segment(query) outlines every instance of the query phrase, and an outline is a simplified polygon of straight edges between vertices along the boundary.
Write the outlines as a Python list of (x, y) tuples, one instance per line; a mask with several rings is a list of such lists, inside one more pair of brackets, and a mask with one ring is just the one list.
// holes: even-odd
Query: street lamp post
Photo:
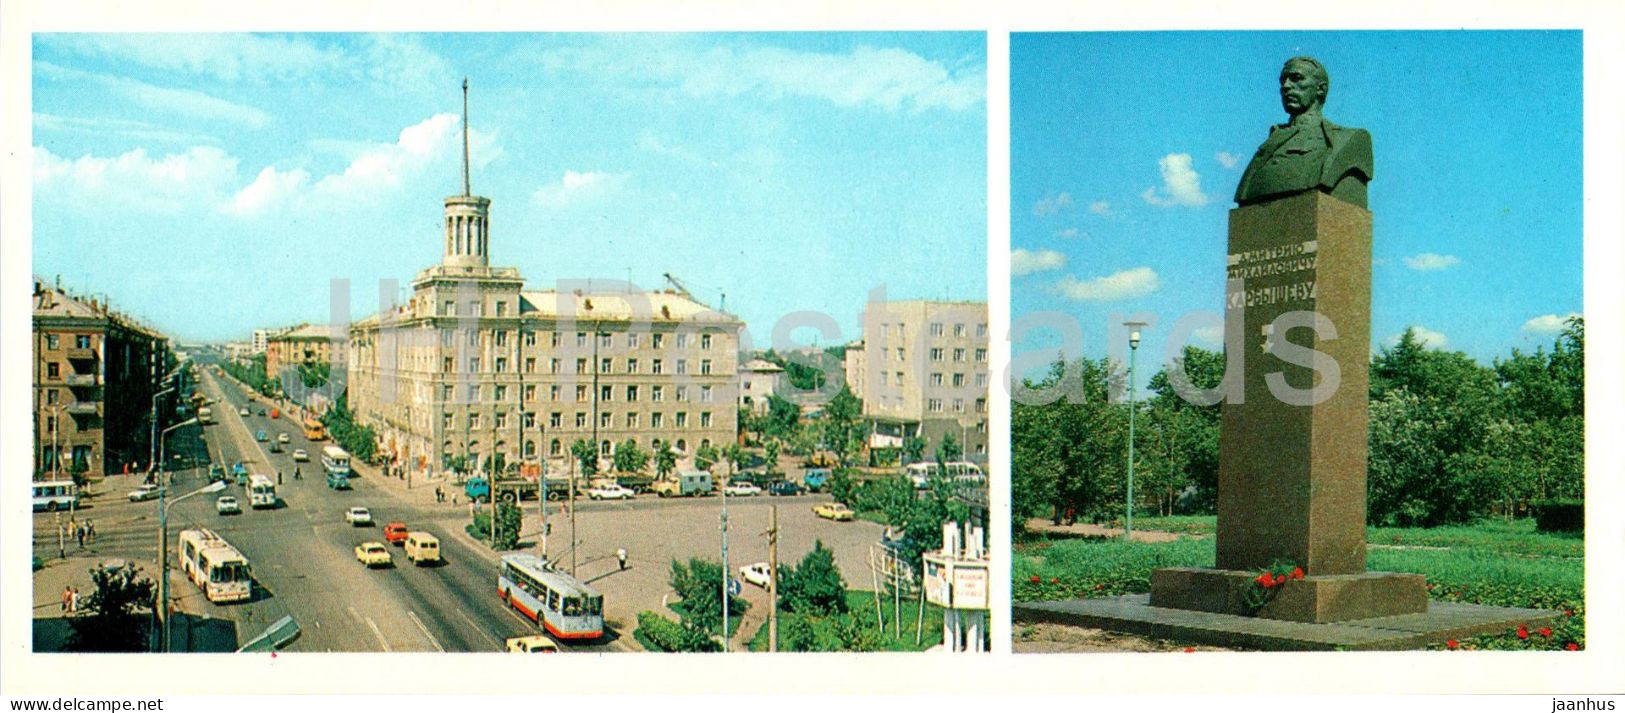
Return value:
[(1134, 499), (1134, 468), (1135, 398), (1136, 394), (1135, 375), (1135, 358), (1141, 338), (1141, 328), (1147, 325), (1143, 322), (1131, 321), (1123, 323), (1129, 330), (1129, 343), (1131, 352), (1129, 370), (1129, 424), (1126, 510), (1125, 525), (1125, 540), (1132, 540)]
[(157, 392), (152, 396), (149, 450), (149, 466), (156, 475), (161, 464), (155, 454), (159, 448), (158, 417), (158, 402), (160, 397), (167, 393), (176, 391), (178, 387), (171, 387)]
[[(158, 471), (159, 487), (159, 544), (158, 553), (160, 566), (159, 595), (158, 613), (160, 622), (160, 635), (159, 652), (167, 652), (169, 645), (168, 633), (169, 627), (169, 618), (168, 614), (169, 594), (167, 547), (168, 538), (167, 521), (167, 508), (180, 500), (205, 492), (217, 492), (225, 488), (225, 481), (216, 481), (201, 489), (188, 493), (173, 500), (167, 500), (167, 493), (170, 479), (163, 476), (162, 471)], [(159, 435), (160, 443), (159, 458), (163, 457), (162, 443), (165, 436), (172, 431), (198, 422), (196, 418), (192, 418), (164, 429)]]

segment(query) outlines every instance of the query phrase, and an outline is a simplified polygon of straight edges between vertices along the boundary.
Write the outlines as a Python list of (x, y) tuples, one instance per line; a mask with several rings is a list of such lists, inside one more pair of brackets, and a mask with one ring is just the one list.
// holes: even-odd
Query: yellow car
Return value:
[(840, 503), (825, 503), (814, 506), (812, 510), (819, 517), (836, 521), (849, 521), (853, 520), (855, 516), (853, 511), (845, 505)]
[(355, 553), (358, 561), (369, 567), (386, 567), (392, 565), (392, 557), (384, 544), (377, 542), (367, 542), (355, 547)]
[(558, 653), (557, 644), (547, 637), (540, 635), (530, 635), (532, 636), (516, 637), (506, 639), (506, 648), (509, 653)]

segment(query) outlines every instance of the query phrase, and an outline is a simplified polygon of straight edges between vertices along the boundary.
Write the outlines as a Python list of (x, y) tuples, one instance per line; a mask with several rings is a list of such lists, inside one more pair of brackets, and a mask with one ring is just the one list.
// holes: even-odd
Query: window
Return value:
[(651, 413), (650, 423), (652, 428), (663, 428), (663, 414), (659, 412)]
[(560, 439), (555, 439), (551, 441), (549, 449), (551, 456), (559, 456), (562, 452), (562, 445)]
[(961, 398), (955, 398), (953, 401), (953, 410), (957, 413), (964, 413), (964, 400)]
[(928, 400), (927, 410), (934, 413), (940, 413), (943, 409), (943, 404), (942, 400), (933, 398)]
[(681, 349), (687, 347), (687, 339), (688, 335), (685, 333), (680, 333), (676, 335), (675, 347)]
[(712, 387), (708, 385), (700, 387), (700, 402), (708, 402), (712, 401)]
[(944, 332), (943, 324), (939, 323), (933, 323), (929, 325), (929, 332), (932, 337), (942, 337)]
[(931, 386), (940, 386), (943, 384), (942, 373), (931, 373), (929, 379)]
[(450, 413), (443, 413), (442, 425), (443, 429), (451, 429), (453, 426), (453, 415)]
[(525, 357), (524, 373), (534, 373), (535, 371), (536, 359), (533, 357)]
[(507, 415), (506, 413), (497, 413), (494, 418), (495, 422), (495, 428), (501, 429), (506, 427)]
[(524, 412), (522, 422), (522, 427), (527, 429), (535, 427), (536, 417), (535, 419), (536, 414), (533, 412)]
[(705, 359), (701, 361), (701, 375), (707, 375), (711, 374), (711, 360)]
[(601, 428), (608, 428), (612, 426), (613, 419), (612, 416), (612, 412), (605, 411), (599, 414), (599, 424)]
[(899, 371), (895, 373), (895, 385), (900, 387), (904, 385), (904, 372)]
[(627, 364), (626, 369), (628, 374), (637, 374), (639, 367), (638, 360), (634, 358), (628, 358), (626, 364)]
[(956, 363), (964, 363), (967, 351), (963, 348), (955, 348), (953, 351), (953, 361)]
[(559, 401), (561, 396), (561, 387), (558, 385), (549, 385), (549, 401)]
[(975, 352), (975, 360), (979, 363), (985, 363), (987, 360), (987, 348), (978, 348)]
[(562, 425), (562, 414), (559, 412), (552, 412), (549, 416), (549, 428), (560, 428)]
[(639, 428), (639, 418), (637, 413), (633, 412), (626, 413), (626, 428)]
[(626, 387), (626, 400), (630, 402), (634, 402), (638, 400), (638, 386), (634, 385), (630, 385)]
[[(495, 342), (497, 346), (505, 346), (507, 341), (507, 330), (499, 330), (495, 332)], [(498, 302), (499, 307), (502, 303)]]
[(930, 360), (934, 362), (939, 362), (943, 361), (944, 355), (944, 350), (941, 348), (930, 348)]
[(466, 391), (467, 399), (470, 403), (479, 400), (479, 385), (468, 385)]
[(984, 414), (987, 413), (987, 398), (978, 398), (976, 401), (976, 412)]
[(560, 334), (557, 332), (551, 332), (550, 335), (550, 346), (555, 348), (559, 346), (560, 342)]
[(454, 359), (451, 357), (445, 357), (443, 360), (443, 364), (442, 373), (452, 373), (454, 369)]
[(588, 346), (587, 341), (587, 336), (585, 332), (578, 332), (576, 335), (576, 339), (577, 347), (584, 348)]
[(662, 359), (656, 358), (651, 360), (651, 374), (662, 374)]
[(502, 300), (497, 300), (495, 303), (495, 312), (498, 317), (506, 316), (506, 302)]
[(605, 374), (613, 372), (612, 359), (604, 356), (600, 361), (600, 366), (599, 373), (603, 373)]
[(604, 385), (600, 387), (600, 401), (608, 402), (613, 400), (613, 387), (609, 385)]
[(664, 340), (664, 334), (652, 334), (652, 348), (657, 349), (662, 349)]
[(677, 386), (675, 389), (675, 400), (679, 402), (687, 402), (687, 386)]
[(655, 385), (651, 387), (651, 401), (658, 402), (663, 401), (664, 387), (660, 385)]
[[(507, 370), (507, 359), (504, 357), (498, 357), (495, 361), (495, 369), (497, 373), (505, 373)], [(499, 336), (502, 334), (500, 331)]]
[(55, 350), (59, 348), (59, 335), (55, 334), (47, 334), (46, 339), (47, 349)]
[(469, 314), (476, 316), (480, 316), (482, 313), (481, 304), (477, 301), (469, 301)]
[(677, 412), (675, 415), (675, 424), (677, 428), (683, 428), (687, 426), (687, 412)]
[(58, 401), (58, 394), (56, 389), (46, 389), (46, 404), (56, 404)]
[(532, 331), (524, 331), (523, 336), (524, 346), (535, 346), (536, 342), (536, 334)]
[(685, 359), (678, 359), (676, 362), (676, 366), (675, 373), (679, 375), (687, 375), (687, 364)]
[(899, 362), (906, 361), (905, 350), (900, 347), (896, 349), (897, 353), (897, 359)]
[(888, 373), (883, 371), (879, 373), (880, 379), (880, 385), (884, 386), (888, 384)]
[(576, 402), (584, 402), (588, 400), (588, 385), (582, 384), (578, 384), (576, 387)]
[(469, 357), (469, 367), (468, 369), (470, 373), (476, 373), (480, 371), (480, 359), (477, 357)]
[(701, 349), (708, 350), (711, 348), (712, 338), (712, 334), (703, 334), (701, 337)]
[[(49, 433), (56, 433), (56, 416), (47, 416), (47, 427), (46, 431)], [(47, 455), (55, 455), (49, 453)]]
[(955, 323), (953, 329), (953, 335), (956, 337), (963, 337), (965, 334), (965, 325), (960, 323)]
[(471, 430), (480, 428), (480, 421), (479, 414), (470, 412), (468, 420), (469, 427)]
[(479, 334), (476, 330), (468, 329), (464, 332), (467, 337), (467, 344), (471, 346), (477, 346), (479, 343)]
[(952, 386), (957, 387), (964, 387), (964, 373), (956, 373), (952, 375)]
[(587, 414), (583, 412), (577, 412), (575, 415), (575, 426), (578, 428), (584, 428), (587, 424)]
[(887, 357), (889, 352), (889, 348), (882, 347), (880, 350), (880, 357), (881, 361), (885, 361)]
[(583, 374), (587, 373), (587, 358), (578, 358), (576, 361), (576, 374)]
[(559, 359), (550, 357), (548, 373), (551, 374), (559, 374)]
[(599, 346), (603, 348), (609, 348), (613, 347), (613, 335), (605, 333), (601, 333), (599, 336)]
[(457, 313), (455, 302), (450, 300), (445, 301), (443, 306), (442, 315), (451, 316), (455, 316)]
[(627, 345), (629, 349), (639, 347), (639, 335), (636, 333), (629, 333), (626, 335), (627, 341)]
[(985, 388), (987, 385), (987, 373), (977, 373), (975, 379), (975, 385), (980, 388)]
[(535, 397), (536, 385), (525, 385), (523, 392), (523, 400), (529, 402), (534, 401)]
[(700, 413), (700, 426), (703, 428), (709, 428), (711, 425), (711, 412), (705, 411)]
[(976, 337), (987, 337), (987, 323), (980, 323), (977, 327)]
[(494, 385), (494, 400), (498, 401), (502, 401), (506, 400), (506, 385), (499, 385)]

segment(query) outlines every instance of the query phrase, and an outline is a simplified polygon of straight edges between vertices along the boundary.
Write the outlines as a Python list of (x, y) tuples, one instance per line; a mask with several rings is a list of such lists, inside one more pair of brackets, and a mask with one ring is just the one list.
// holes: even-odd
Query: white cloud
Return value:
[[(386, 34), (368, 35), (368, 43), (360, 60), (368, 78), (375, 82), (389, 86), (400, 91), (420, 94), (429, 93), (443, 96), (446, 92), (457, 90), (460, 86), (461, 77), (447, 60), (422, 45), (419, 39), (410, 35)], [(479, 125), (477, 113), (470, 124)]]
[(1109, 216), (1112, 214), (1111, 205), (1108, 201), (1100, 200), (1091, 203), (1088, 209), (1090, 213), (1102, 216)]
[(458, 144), (456, 128), (460, 118), (456, 115), (447, 113), (436, 115), (402, 130), (395, 143), (372, 145), (355, 156), (341, 173), (328, 175), (315, 182), (313, 190), (320, 194), (346, 199), (363, 200), (378, 189), (400, 186), (405, 178), (415, 176), (447, 154), (452, 144)]
[(1084, 301), (1109, 301), (1136, 298), (1148, 295), (1160, 288), (1160, 279), (1150, 267), (1139, 267), (1118, 272), (1111, 275), (1085, 280), (1080, 280), (1070, 275), (1064, 276), (1051, 288), (1055, 292), (1070, 299)]
[(1227, 169), (1231, 169), (1235, 167), (1239, 161), (1239, 156), (1227, 152), (1221, 151), (1215, 155), (1216, 160)]
[(1060, 269), (1066, 264), (1067, 259), (1065, 255), (1057, 251), (1049, 250), (1030, 251), (1023, 249), (1016, 249), (1011, 251), (1011, 273), (1015, 276), (1022, 276), (1038, 272)]
[(1560, 333), (1566, 326), (1566, 322), (1569, 318), (1581, 316), (1576, 312), (1571, 312), (1566, 315), (1549, 314), (1531, 318), (1523, 324), (1522, 331), (1529, 333), (1554, 335)]
[[(1448, 338), (1443, 334), (1420, 325), (1411, 325), (1410, 329), (1413, 333), (1415, 338), (1422, 346), (1432, 349), (1444, 349), (1448, 344)], [(1390, 336), (1385, 343), (1390, 347), (1398, 344), (1404, 333), (1400, 333)]]
[(1414, 256), (1404, 257), (1403, 261), (1408, 268), (1418, 271), (1440, 271), (1459, 264), (1460, 260), (1456, 256), (1431, 253), (1424, 253)]
[(1083, 235), (1078, 228), (1073, 227), (1055, 231), (1055, 236), (1058, 237), (1067, 239), (1076, 238)]
[(143, 143), (154, 142), (177, 144), (219, 144), (219, 139), (210, 135), (181, 131), (141, 121), (113, 118), (66, 116), (35, 112), (33, 116), (33, 125), (36, 130), (67, 132), (102, 136), (115, 135)]
[(128, 62), (163, 70), (211, 77), (230, 82), (288, 81), (339, 69), (346, 60), (338, 49), (322, 48), (302, 38), (286, 38), (247, 34), (199, 34), (88, 33), (84, 34), (46, 34), (38, 36), (41, 44), (84, 56)]
[(143, 148), (112, 157), (83, 156), (77, 159), (60, 158), (42, 146), (33, 148), (33, 183), (36, 198), (64, 204), (148, 213), (175, 214), (199, 205), (214, 205), (235, 180), (238, 160), (216, 147), (199, 147), (157, 158), (149, 156)]
[(1192, 336), (1194, 340), (1207, 344), (1215, 346), (1223, 346), (1224, 327), (1217, 325), (1198, 328), (1192, 331)]
[(45, 78), (51, 80), (82, 81), (97, 85), (104, 91), (124, 99), (137, 106), (158, 113), (177, 114), (210, 121), (223, 121), (255, 128), (263, 127), (271, 121), (270, 115), (258, 109), (220, 99), (196, 90), (161, 87), (126, 78), (89, 72), (63, 67), (46, 62), (34, 62), (34, 68)]
[(252, 217), (260, 215), (298, 192), (305, 185), (309, 178), (309, 174), (302, 170), (296, 169), (285, 172), (279, 172), (273, 167), (265, 167), (252, 183), (237, 192), (222, 208), (224, 212), (240, 217)]
[(1165, 155), (1159, 162), (1159, 167), (1163, 180), (1163, 191), (1167, 193), (1167, 197), (1161, 196), (1156, 188), (1148, 188), (1140, 195), (1146, 202), (1158, 206), (1198, 206), (1205, 205), (1209, 199), (1202, 191), (1200, 185), (1200, 177), (1192, 167), (1192, 160), (1189, 154), (1178, 153)]
[(630, 175), (596, 171), (579, 171), (567, 170), (558, 181), (544, 185), (533, 194), (532, 200), (538, 204), (546, 206), (559, 207), (582, 202), (599, 200), (617, 191), (626, 184)]
[(563, 48), (541, 54), (543, 68), (594, 75), (600, 81), (669, 86), (696, 97), (758, 95), (771, 99), (789, 96), (821, 99), (840, 106), (920, 111), (939, 109), (959, 112), (981, 104), (985, 97), (985, 67), (981, 64), (951, 67), (901, 49), (861, 47), (842, 53), (807, 52), (768, 47), (698, 47), (664, 39), (640, 39), (640, 43), (665, 42), (664, 46), (639, 45), (637, 52), (629, 51), (622, 37), (595, 46)]
[(1033, 213), (1038, 216), (1045, 216), (1052, 215), (1071, 206), (1073, 201), (1068, 192), (1062, 192), (1057, 195), (1043, 197), (1034, 204)]

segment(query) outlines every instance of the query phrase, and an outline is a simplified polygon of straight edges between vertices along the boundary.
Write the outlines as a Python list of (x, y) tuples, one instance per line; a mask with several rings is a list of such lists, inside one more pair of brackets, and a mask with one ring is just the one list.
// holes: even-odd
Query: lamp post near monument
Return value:
[[(1423, 575), (1366, 571), (1367, 456), (1373, 218), (1366, 199), (1374, 170), (1370, 133), (1333, 124), (1321, 114), (1331, 85), (1325, 67), (1310, 57), (1294, 57), (1281, 68), (1278, 87), (1288, 121), (1273, 127), (1240, 178), (1229, 219), (1224, 322), (1228, 370), (1220, 420), (1215, 567), (1162, 568), (1152, 571), (1150, 595), (1015, 605), (1017, 617), (1227, 645), (1269, 649), (1404, 648), (1556, 618), (1556, 612), (1429, 601)], [(1262, 573), (1298, 568), (1303, 575), (1281, 584), (1261, 585)]]

